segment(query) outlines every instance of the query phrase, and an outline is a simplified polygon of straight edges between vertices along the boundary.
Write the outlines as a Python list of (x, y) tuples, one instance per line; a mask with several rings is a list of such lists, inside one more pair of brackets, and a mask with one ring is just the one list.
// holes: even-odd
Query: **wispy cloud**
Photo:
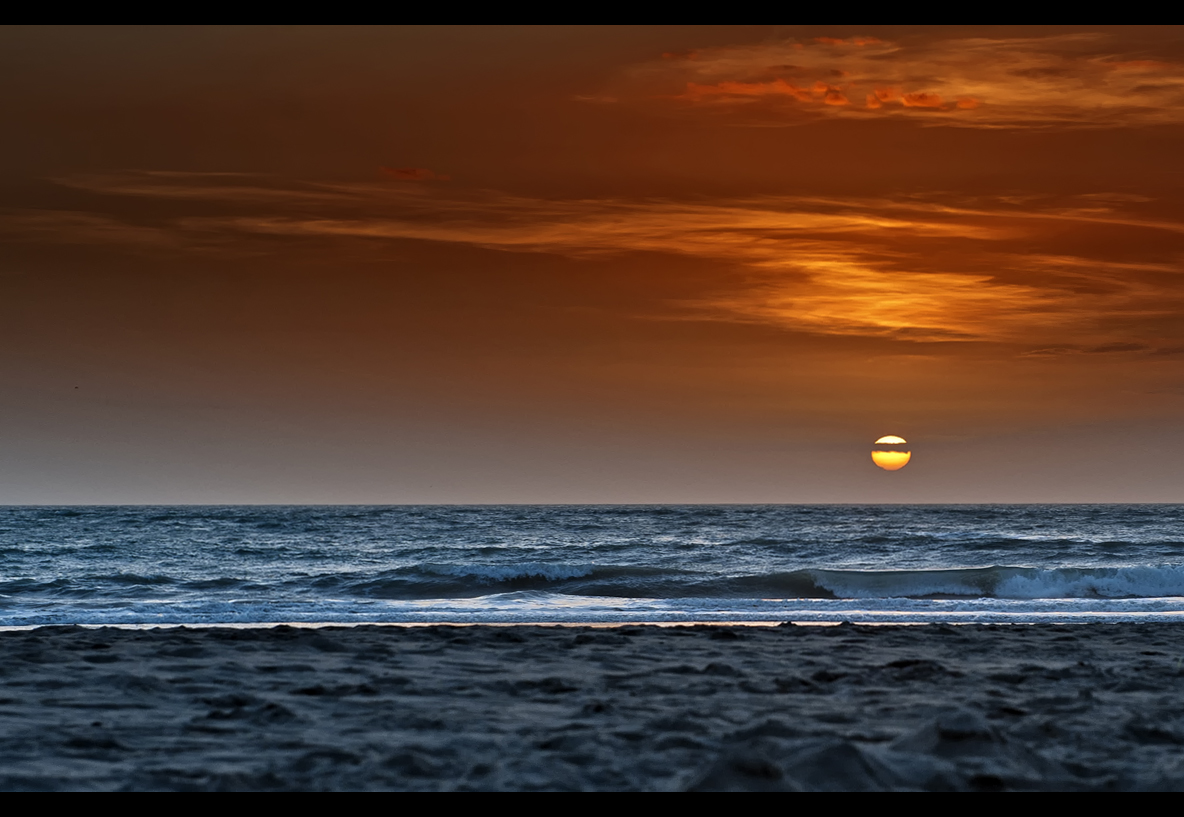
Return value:
[[(165, 234), (174, 242), (232, 247), (266, 235), (376, 242), (410, 239), (576, 257), (621, 253), (690, 256), (718, 261), (728, 283), (710, 297), (671, 294), (665, 318), (761, 323), (820, 334), (873, 336), (918, 341), (984, 341), (1014, 343), (1031, 348), (1136, 353), (1178, 345), (1184, 302), (1179, 286), (1182, 223), (1141, 215), (1141, 198), (1097, 195), (1044, 199), (961, 199), (938, 195), (895, 199), (770, 196), (711, 201), (599, 199), (550, 200), (483, 191), (469, 192), (385, 184), (292, 185), (274, 179), (134, 174), (82, 180), (88, 189), (121, 195), (219, 203), (224, 215), (186, 215), (152, 231), (80, 214), (25, 214), (9, 222), (8, 232), (48, 241), (55, 235), (134, 241)], [(1168, 249), (1152, 257), (1106, 255), (1095, 247), (1102, 231), (1124, 247), (1142, 247), (1150, 235)]]
[(52, 179), (63, 186), (104, 194), (150, 198), (213, 201), (221, 203), (290, 205), (295, 204), (330, 206), (356, 200), (358, 194), (350, 188), (331, 184), (279, 182), (272, 178), (252, 174), (216, 172), (137, 171), (79, 174)]
[(769, 122), (821, 117), (873, 118), (904, 117), (927, 124), (967, 127), (1108, 127), (1182, 122), (1184, 118), (1184, 64), (1121, 53), (1112, 39), (1100, 34), (1069, 34), (1046, 37), (983, 38), (934, 37), (927, 41), (889, 42), (870, 37), (841, 39), (821, 37), (806, 42), (786, 41), (756, 45), (713, 48), (671, 56), (633, 68), (615, 93), (620, 99), (665, 99), (676, 104)]
[(179, 248), (184, 245), (175, 229), (132, 224), (109, 216), (85, 212), (58, 210), (22, 210), (0, 213), (0, 236), (5, 240), (82, 244), (100, 244), (155, 248)]

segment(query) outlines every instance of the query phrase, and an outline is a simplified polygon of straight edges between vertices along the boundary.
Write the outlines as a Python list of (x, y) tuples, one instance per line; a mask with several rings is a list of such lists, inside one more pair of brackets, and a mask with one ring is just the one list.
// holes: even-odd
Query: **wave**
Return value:
[(1145, 598), (1184, 597), (1184, 565), (1157, 566), (1042, 568), (1002, 566), (914, 570), (864, 570), (812, 568), (755, 575), (719, 576), (691, 570), (613, 565), (521, 563), (512, 565), (437, 564), (403, 568), (374, 575), (321, 576), (316, 581), (322, 591), (332, 589), (348, 595), (376, 598), (461, 598), (513, 592), (534, 591), (597, 597), (672, 599), (694, 597), (733, 598), (862, 599), (889, 598), (991, 598), (1006, 599)]
[(904, 571), (859, 571), (825, 570), (811, 571), (820, 586), (832, 592), (835, 598), (937, 598), (950, 597), (1016, 599), (1135, 598), (1184, 597), (1184, 565), (1155, 566), (1042, 568), (997, 566), (956, 569)]
[(144, 600), (229, 599), (247, 595), (277, 599), (349, 599), (398, 600), (467, 599), (508, 593), (539, 592), (557, 595), (628, 599), (814, 599), (818, 600), (905, 599), (1127, 599), (1184, 597), (1184, 565), (1037, 568), (1022, 566), (994, 566), (936, 569), (877, 570), (812, 568), (743, 575), (723, 575), (697, 570), (649, 566), (521, 562), (510, 564), (429, 563), (392, 569), (265, 577), (212, 576), (188, 581), (164, 575), (109, 573), (41, 581), (26, 579), (0, 580), (0, 607), (22, 598), (139, 598)]

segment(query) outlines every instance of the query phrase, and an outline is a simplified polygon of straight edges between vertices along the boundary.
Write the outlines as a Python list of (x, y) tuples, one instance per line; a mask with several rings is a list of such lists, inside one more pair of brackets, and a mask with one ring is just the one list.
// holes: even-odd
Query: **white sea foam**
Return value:
[(817, 584), (840, 598), (906, 598), (946, 596), (985, 597), (1005, 599), (1146, 598), (1184, 596), (1184, 565), (1091, 568), (1057, 568), (1049, 569), (1001, 567), (905, 571), (810, 571)]
[(668, 599), (625, 599), (528, 592), (499, 594), (465, 599), (383, 600), (323, 599), (306, 603), (249, 601), (175, 604), (143, 603), (85, 609), (48, 606), (41, 609), (0, 614), (0, 626), (67, 624), (111, 625), (116, 624), (252, 624), (292, 622), (319, 623), (456, 623), (460, 624), (546, 622), (560, 623), (691, 622), (777, 622), (782, 621), (900, 623), (1032, 623), (1039, 622), (1184, 620), (1184, 598), (1013, 600), (985, 599), (795, 599), (791, 600), (696, 598)]
[(1041, 598), (1111, 598), (1184, 596), (1184, 566), (1133, 567), (1047, 570), (1027, 572), (1011, 576), (999, 582), (995, 595), (1006, 598), (1036, 599)]

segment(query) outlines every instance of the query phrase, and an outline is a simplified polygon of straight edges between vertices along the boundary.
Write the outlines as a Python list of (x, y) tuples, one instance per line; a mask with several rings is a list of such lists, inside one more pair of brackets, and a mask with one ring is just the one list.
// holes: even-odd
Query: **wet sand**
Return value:
[(58, 627), (0, 633), (0, 788), (7, 790), (908, 790), (1178, 790), (1184, 786), (1184, 624), (1077, 624), (1024, 626), (652, 627), (403, 627), (125, 630)]

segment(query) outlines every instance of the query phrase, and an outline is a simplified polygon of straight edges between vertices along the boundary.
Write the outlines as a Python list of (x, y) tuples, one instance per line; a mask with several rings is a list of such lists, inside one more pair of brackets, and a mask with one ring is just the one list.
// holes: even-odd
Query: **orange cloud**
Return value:
[(836, 38), (822, 36), (820, 37), (815, 37), (814, 41), (821, 44), (834, 45), (844, 45), (849, 44), (858, 46), (862, 46), (881, 43), (883, 41), (874, 37), (855, 36), (848, 39)]
[(901, 99), (902, 103), (905, 107), (920, 108), (930, 108), (941, 109), (944, 107), (941, 97), (936, 94), (921, 92), (909, 93), (902, 94)]
[[(225, 177), (213, 186), (202, 175), (114, 174), (99, 182), (92, 176), (77, 184), (99, 192), (173, 199), (201, 199), (244, 211), (234, 215), (189, 217), (147, 229), (85, 214), (28, 213), (8, 221), (10, 234), (23, 240), (150, 243), (172, 247), (250, 246), (251, 235), (434, 241), (509, 251), (578, 256), (638, 252), (698, 257), (748, 269), (744, 281), (711, 297), (674, 305), (689, 319), (766, 324), (827, 335), (879, 336), (906, 340), (1004, 342), (1038, 350), (1065, 349), (1151, 355), (1164, 346), (1163, 331), (1184, 309), (1179, 263), (1117, 261), (1091, 254), (1097, 232), (1130, 230), (1141, 241), (1154, 230), (1167, 242), (1184, 235), (1184, 223), (1139, 218), (1131, 197), (1102, 194), (1051, 201), (991, 199), (969, 206), (938, 196), (894, 199), (769, 196), (700, 202), (669, 200), (584, 199), (558, 200), (407, 185), (353, 184), (324, 185), (284, 184), (265, 178), (239, 178), (242, 196)], [(1059, 247), (1073, 233), (1082, 237), (1081, 253), (1038, 251), (1042, 235)]]
[(767, 82), (746, 82), (726, 81), (711, 85), (702, 85), (688, 81), (684, 98), (697, 100), (709, 97), (741, 97), (786, 96), (802, 101), (813, 101), (814, 95), (808, 90), (799, 88), (780, 79)]
[(386, 177), (399, 181), (410, 181), (414, 182), (429, 181), (446, 181), (451, 180), (449, 176), (438, 174), (431, 170), (423, 168), (395, 168), (380, 166), (379, 171)]
[(45, 241), (62, 244), (115, 244), (139, 249), (179, 247), (178, 237), (173, 230), (127, 223), (107, 216), (84, 212), (57, 210), (30, 210), (7, 214), (0, 221), (0, 233), (6, 240)]
[(792, 98), (802, 102), (820, 102), (826, 105), (838, 106), (851, 104), (841, 89), (822, 82), (816, 82), (808, 89), (799, 87), (779, 78), (768, 82), (749, 82), (725, 81), (712, 85), (689, 83), (682, 97), (698, 101), (705, 98), (728, 99), (737, 99), (779, 96)]
[[(782, 118), (788, 125), (809, 116), (868, 117), (924, 117), (925, 124), (967, 127), (1102, 127), (1184, 123), (1184, 64), (1152, 59), (1124, 58), (1105, 34), (1082, 33), (1042, 37), (935, 37), (896, 44), (869, 37), (847, 38), (819, 37), (809, 41), (701, 49), (693, 60), (671, 60), (639, 66), (631, 73), (651, 89), (656, 82), (687, 89), (683, 93), (665, 97), (691, 104), (745, 102), (735, 115), (745, 117), (761, 116), (761, 125)], [(799, 107), (771, 106), (774, 99), (789, 97), (802, 103)], [(649, 100), (654, 96), (639, 86), (635, 92)], [(842, 88), (832, 86), (835, 77), (843, 77)], [(865, 100), (865, 105), (844, 104), (851, 99)], [(627, 87), (618, 97), (629, 100)]]
[(1170, 70), (1174, 69), (1179, 70), (1180, 67), (1170, 62), (1155, 60), (1129, 60), (1125, 61), (1108, 61), (1102, 64), (1113, 70), (1148, 70), (1157, 71)]

